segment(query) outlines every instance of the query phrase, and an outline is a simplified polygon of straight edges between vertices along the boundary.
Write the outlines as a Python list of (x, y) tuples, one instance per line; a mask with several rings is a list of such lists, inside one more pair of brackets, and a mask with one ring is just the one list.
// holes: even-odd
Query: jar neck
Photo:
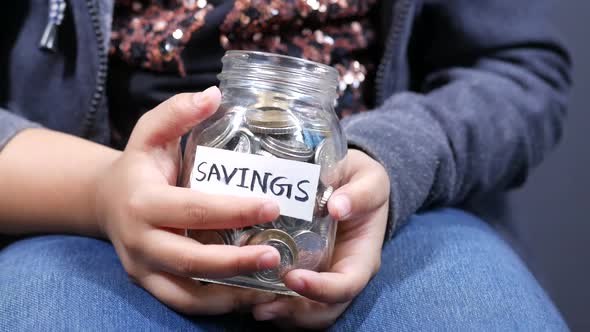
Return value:
[(332, 67), (298, 58), (268, 53), (244, 51), (228, 51), (222, 60), (223, 64), (223, 71), (218, 77), (221, 83), (220, 87), (227, 90), (240, 89), (252, 90), (277, 97), (278, 96), (310, 97), (322, 102), (333, 103), (337, 97), (338, 72)]

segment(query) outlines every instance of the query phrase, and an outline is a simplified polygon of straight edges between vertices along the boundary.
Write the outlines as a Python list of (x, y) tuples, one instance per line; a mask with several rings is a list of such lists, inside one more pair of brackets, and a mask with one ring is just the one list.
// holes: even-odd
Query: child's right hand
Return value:
[(123, 153), (101, 177), (96, 186), (96, 213), (98, 222), (103, 232), (112, 241), (124, 267), (132, 279), (170, 307), (187, 314), (218, 314), (234, 311), (237, 307), (270, 302), (275, 298), (273, 294), (217, 285), (202, 285), (189, 277), (223, 278), (274, 267), (279, 263), (279, 255), (275, 248), (267, 246), (249, 246), (243, 247), (212, 245), (204, 245), (183, 236), (183, 229), (233, 228), (268, 222), (279, 216), (279, 208), (274, 202), (264, 200), (210, 195), (175, 186), (180, 165), (180, 137), (215, 111), (219, 106), (220, 94), (218, 88), (211, 88), (199, 94), (179, 94), (164, 102), (146, 114), (139, 120)]

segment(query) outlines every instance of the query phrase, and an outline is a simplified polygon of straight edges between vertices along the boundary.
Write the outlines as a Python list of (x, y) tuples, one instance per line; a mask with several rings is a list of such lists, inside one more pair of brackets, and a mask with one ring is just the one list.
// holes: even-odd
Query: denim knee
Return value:
[(395, 238), (384, 246), (382, 256), (382, 268), (336, 325), (334, 330), (343, 329), (372, 330), (525, 330), (538, 331), (545, 330), (558, 331), (567, 330), (565, 323), (545, 293), (520, 259), (502, 239), (483, 221), (474, 216), (459, 210), (445, 209), (414, 216), (406, 226), (402, 228)]

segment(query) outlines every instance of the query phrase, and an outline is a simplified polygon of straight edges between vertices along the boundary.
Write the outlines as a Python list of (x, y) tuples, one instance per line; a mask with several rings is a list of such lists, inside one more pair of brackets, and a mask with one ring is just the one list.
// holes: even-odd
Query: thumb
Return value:
[(390, 189), (389, 182), (389, 178), (384, 168), (377, 162), (362, 152), (351, 150), (349, 153), (347, 162), (349, 167), (346, 172), (345, 178), (348, 178), (348, 182), (333, 193), (328, 202), (328, 209), (331, 216), (337, 220), (353, 220), (373, 212), (388, 202)]
[(137, 123), (133, 131), (129, 140), (128, 147), (142, 149), (163, 145), (171, 141), (176, 140), (186, 133), (193, 127), (208, 117), (216, 111), (219, 106), (221, 93), (217, 87), (211, 87), (200, 93), (184, 93), (173, 96), (142, 116)]

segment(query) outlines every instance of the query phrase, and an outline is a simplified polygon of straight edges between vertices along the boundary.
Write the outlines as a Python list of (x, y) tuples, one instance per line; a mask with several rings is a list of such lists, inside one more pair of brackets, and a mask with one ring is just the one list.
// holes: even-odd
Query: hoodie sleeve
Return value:
[(410, 60), (412, 71), (412, 91), (394, 94), (374, 111), (359, 114), (342, 121), (350, 145), (365, 151), (385, 165), (391, 180), (391, 212), (387, 238), (416, 211), (437, 207), (459, 205), (478, 196), (504, 191), (523, 183), (530, 169), (540, 163), (549, 150), (555, 146), (561, 135), (570, 83), (570, 60), (565, 50), (553, 39), (547, 16), (549, 1), (540, 0), (524, 3), (508, 0), (433, 0), (425, 1), (414, 25), (410, 45)]

